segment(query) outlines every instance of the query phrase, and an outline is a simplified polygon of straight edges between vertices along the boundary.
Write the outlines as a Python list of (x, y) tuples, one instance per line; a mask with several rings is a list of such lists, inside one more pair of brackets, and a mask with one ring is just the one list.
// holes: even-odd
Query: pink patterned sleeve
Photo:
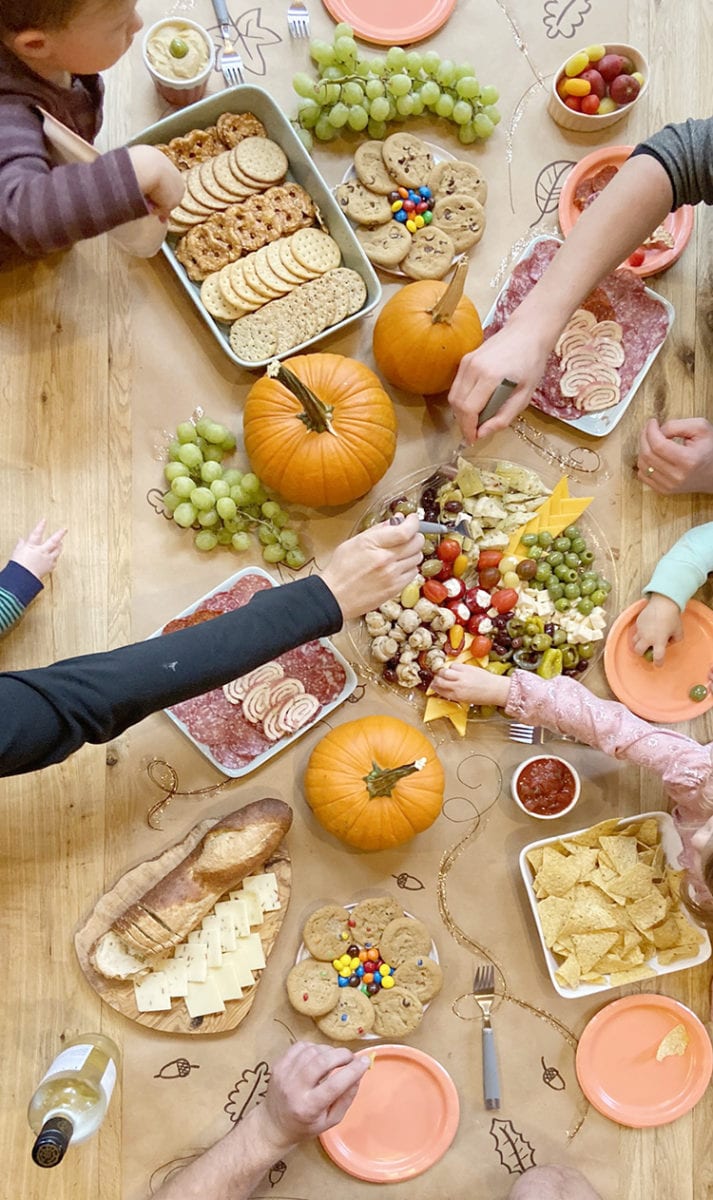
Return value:
[(632, 762), (655, 771), (661, 777), (669, 796), (687, 818), (701, 823), (713, 814), (713, 775), (711, 749), (678, 732), (654, 727), (634, 715), (623, 704), (600, 699), (575, 680), (565, 677), (546, 680), (531, 672), (517, 671), (512, 675), (506, 715), (533, 725), (541, 725), (599, 749), (615, 758)]

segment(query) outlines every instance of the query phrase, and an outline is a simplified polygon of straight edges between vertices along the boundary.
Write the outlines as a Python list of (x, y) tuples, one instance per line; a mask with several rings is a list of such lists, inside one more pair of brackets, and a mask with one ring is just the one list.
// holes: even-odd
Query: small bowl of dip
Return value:
[(529, 816), (547, 820), (556, 819), (570, 812), (578, 801), (581, 789), (581, 782), (577, 771), (564, 759), (549, 755), (537, 755), (524, 761), (516, 768), (511, 779), (511, 794), (518, 807)]
[(207, 30), (195, 22), (185, 18), (173, 17), (160, 20), (148, 28), (144, 35), (142, 49), (144, 62), (159, 94), (172, 105), (180, 107), (195, 103), (204, 96), (215, 61), (215, 46)]

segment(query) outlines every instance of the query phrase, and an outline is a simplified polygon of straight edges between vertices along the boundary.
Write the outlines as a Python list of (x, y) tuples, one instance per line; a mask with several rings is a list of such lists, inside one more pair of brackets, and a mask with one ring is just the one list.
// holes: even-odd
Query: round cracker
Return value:
[(202, 282), (200, 293), (201, 301), (206, 309), (215, 319), (226, 322), (233, 321), (242, 315), (244, 310), (236, 307), (228, 303), (219, 287), (218, 273), (212, 273)]
[(276, 289), (263, 283), (256, 270), (255, 261), (257, 252), (253, 252), (240, 260), (241, 264), (244, 281), (253, 291), (264, 296), (265, 300), (271, 300), (284, 295), (285, 288), (281, 287)]
[(251, 287), (243, 272), (243, 259), (231, 264), (230, 279), (231, 285), (243, 307), (252, 312), (265, 305), (268, 299), (265, 295)]
[(236, 356), (246, 362), (253, 363), (272, 357), (275, 353), (277, 342), (277, 334), (270, 321), (266, 321), (260, 313), (253, 313), (242, 317), (234, 322), (231, 328), (229, 338), (231, 347)]
[(278, 183), (285, 176), (288, 166), (287, 157), (280, 146), (269, 138), (259, 137), (249, 137), (240, 141), (234, 149), (234, 162), (245, 175), (263, 185)]
[[(208, 165), (211, 160), (207, 160), (207, 162), (193, 167), (187, 172), (185, 180), (188, 196), (193, 199), (196, 203), (211, 212), (222, 211), (231, 202), (219, 199), (212, 195), (206, 188), (201, 179), (200, 173), (202, 168)], [(181, 203), (185, 204), (186, 196)]]
[(329, 234), (310, 226), (296, 231), (292, 236), (290, 243), (290, 249), (293, 255), (305, 270), (309, 270), (315, 274), (322, 274), (339, 266), (341, 261), (341, 254), (338, 245)]
[(215, 175), (215, 166), (218, 159), (208, 159), (198, 167), (200, 181), (206, 192), (223, 202), (223, 207), (234, 203), (236, 198), (234, 193), (229, 191), (219, 183)]
[(283, 295), (294, 287), (298, 281), (288, 281), (277, 274), (271, 267), (268, 255), (268, 247), (276, 243), (268, 243), (268, 245), (261, 248), (255, 253), (254, 262), (255, 271), (262, 284), (273, 291), (275, 295)]

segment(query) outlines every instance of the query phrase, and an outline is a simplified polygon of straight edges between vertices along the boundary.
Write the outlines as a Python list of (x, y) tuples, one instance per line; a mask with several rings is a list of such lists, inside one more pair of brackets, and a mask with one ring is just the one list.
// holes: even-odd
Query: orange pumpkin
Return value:
[(338, 726), (320, 741), (310, 756), (304, 780), (306, 798), (316, 817), (326, 830), (345, 843), (362, 850), (383, 850), (402, 844), (429, 827), (439, 815), (444, 794), (444, 772), (433, 746), (420, 731), (398, 719), (382, 715), (367, 717)]
[(404, 286), (389, 299), (376, 321), (373, 340), (373, 350), (377, 365), (387, 380), (393, 385), (409, 392), (428, 395), (446, 391), (452, 384), (463, 356), (482, 344), (483, 334), (478, 313), (472, 301), (462, 294), (467, 270), (467, 259), (461, 259), (449, 285), (437, 280), (423, 280)]
[(388, 469), (395, 455), (397, 422), (392, 402), (374, 372), (357, 361), (336, 354), (312, 354), (269, 365), (267, 374), (252, 387), (246, 401), (243, 418), (244, 445), (253, 470), (265, 484), (289, 501), (316, 507), (344, 505), (366, 494)]

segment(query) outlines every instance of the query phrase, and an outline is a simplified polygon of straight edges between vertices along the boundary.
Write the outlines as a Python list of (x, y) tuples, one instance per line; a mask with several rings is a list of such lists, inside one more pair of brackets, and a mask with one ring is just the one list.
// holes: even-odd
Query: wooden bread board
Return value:
[[(257, 973), (255, 985), (241, 999), (226, 1002), (224, 1012), (191, 1019), (182, 1000), (173, 999), (171, 1011), (140, 1013), (135, 1005), (133, 982), (129, 980), (108, 979), (97, 971), (90, 960), (90, 954), (95, 942), (126, 909), (182, 861), (215, 823), (217, 819), (207, 819), (198, 823), (183, 840), (153, 859), (147, 860), (125, 873), (110, 890), (101, 897), (87, 919), (75, 934), (75, 948), (81, 969), (91, 986), (109, 1006), (129, 1019), (155, 1030), (172, 1034), (207, 1034), (224, 1032), (235, 1028), (248, 1016), (263, 972)], [(284, 841), (263, 865), (262, 871), (272, 871), (276, 876), (281, 909), (265, 914), (262, 925), (258, 928), (266, 961), (274, 946), (288, 907), (291, 889), (291, 862)]]

